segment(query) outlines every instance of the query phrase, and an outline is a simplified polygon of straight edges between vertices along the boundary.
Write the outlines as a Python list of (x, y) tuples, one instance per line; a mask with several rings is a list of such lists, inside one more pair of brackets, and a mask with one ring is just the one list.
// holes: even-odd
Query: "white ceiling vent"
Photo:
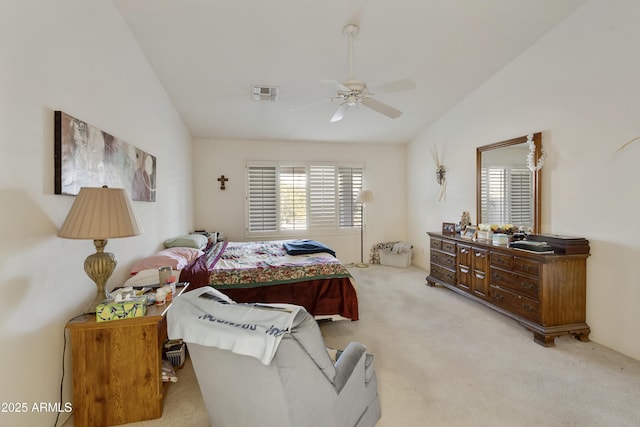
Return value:
[(261, 86), (254, 85), (252, 88), (252, 99), (255, 101), (269, 101), (273, 102), (277, 101), (278, 94), (279, 88), (271, 86)]

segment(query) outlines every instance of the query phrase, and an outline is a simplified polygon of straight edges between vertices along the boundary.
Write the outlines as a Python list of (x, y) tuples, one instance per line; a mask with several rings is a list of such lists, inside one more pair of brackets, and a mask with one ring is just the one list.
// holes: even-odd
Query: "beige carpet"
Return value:
[[(512, 320), (468, 300), (444, 288), (425, 286), (425, 271), (414, 267), (404, 268), (373, 266), (363, 269), (349, 268), (359, 285), (360, 321), (323, 323), (321, 327), (328, 347), (341, 348), (353, 340), (363, 342), (374, 355), (383, 417), (376, 427), (470, 426), (640, 426), (640, 362), (624, 356), (592, 342), (583, 343), (567, 336), (558, 338), (554, 348), (544, 348), (534, 343), (531, 333)], [(128, 426), (208, 426), (208, 420), (191, 366), (188, 361), (184, 369), (178, 371), (179, 381), (169, 388), (163, 416), (157, 420), (128, 424)]]

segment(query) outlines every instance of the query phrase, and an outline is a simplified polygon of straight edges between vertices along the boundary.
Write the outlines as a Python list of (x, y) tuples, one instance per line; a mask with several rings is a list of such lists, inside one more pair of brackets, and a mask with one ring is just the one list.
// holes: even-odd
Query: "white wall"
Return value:
[[(26, 402), (30, 413), (32, 403), (58, 402), (62, 372), (63, 330), (68, 319), (82, 312), (95, 295), (95, 286), (83, 271), (84, 258), (95, 251), (91, 241), (64, 240), (55, 236), (75, 198), (53, 194), (54, 161), (53, 110), (62, 110), (157, 156), (157, 203), (133, 202), (145, 231), (142, 236), (111, 240), (106, 248), (117, 256), (119, 264), (108, 286), (122, 282), (135, 260), (158, 249), (164, 238), (191, 230), (193, 218), (191, 137), (111, 1), (63, 0), (17, 0), (0, 2), (0, 187), (1, 205), (0, 212), (0, 346), (2, 350), (0, 402)], [(56, 413), (36, 413), (16, 414), (0, 413), (0, 425), (22, 426), (53, 425)], [(71, 401), (70, 347), (67, 342), (65, 387), (62, 401)]]
[[(247, 141), (195, 140), (194, 149), (195, 227), (210, 230), (223, 231), (229, 241), (245, 241), (245, 235), (245, 161), (250, 160), (329, 161), (362, 162), (365, 166), (366, 188), (372, 191), (374, 201), (365, 207), (366, 224), (364, 239), (364, 260), (368, 259), (370, 247), (376, 243), (406, 239), (405, 154), (405, 145), (345, 144), (335, 144), (303, 142)], [(338, 258), (345, 263), (360, 261), (360, 232), (345, 235), (307, 236), (322, 241), (334, 249)], [(220, 190), (217, 178), (223, 174), (230, 179), (224, 191)]]
[[(590, 1), (453, 109), (411, 143), (407, 151), (408, 186), (409, 238), (418, 242), (422, 253), (429, 244), (425, 231), (439, 230), (443, 221), (458, 221), (463, 210), (469, 210), (475, 222), (475, 147), (540, 131), (548, 156), (542, 172), (542, 232), (586, 237), (591, 242), (591, 255), (587, 264), (587, 322), (591, 328), (591, 339), (640, 360), (640, 342), (637, 338), (640, 327), (640, 290), (637, 265), (640, 254), (640, 241), (634, 224), (640, 205), (640, 167), (640, 140), (621, 153), (615, 151), (626, 142), (640, 135), (640, 56), (635, 54), (640, 36), (640, 2), (633, 0), (609, 1)], [(434, 142), (442, 147), (448, 172), (447, 201), (437, 204), (437, 188), (430, 151)], [(419, 263), (427, 268), (427, 260), (424, 256)]]

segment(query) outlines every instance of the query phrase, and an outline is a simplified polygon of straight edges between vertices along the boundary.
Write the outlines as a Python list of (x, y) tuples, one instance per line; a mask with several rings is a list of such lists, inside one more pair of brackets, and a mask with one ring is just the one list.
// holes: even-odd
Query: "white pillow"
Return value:
[[(149, 285), (159, 285), (159, 273), (158, 269), (145, 269), (147, 270), (142, 270), (127, 280), (124, 285), (126, 287), (130, 286), (133, 287), (133, 286), (137, 287)], [(176, 280), (178, 280), (180, 275), (181, 270), (172, 270), (171, 275), (176, 277)]]
[(163, 242), (166, 248), (179, 247), (188, 247), (198, 249), (204, 249), (208, 243), (208, 239), (204, 235), (198, 234), (191, 234), (189, 235), (181, 236), (173, 238), (167, 239)]

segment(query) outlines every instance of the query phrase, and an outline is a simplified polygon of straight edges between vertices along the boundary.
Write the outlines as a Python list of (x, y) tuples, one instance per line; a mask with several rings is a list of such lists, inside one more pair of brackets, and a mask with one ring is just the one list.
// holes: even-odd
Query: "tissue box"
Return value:
[(139, 297), (133, 297), (130, 301), (116, 302), (113, 300), (106, 300), (96, 307), (96, 321), (100, 322), (124, 319), (129, 318), (142, 317), (146, 314), (147, 304), (147, 296), (141, 296)]
[(412, 251), (405, 252), (397, 254), (394, 253), (390, 250), (381, 250), (379, 256), (380, 254), (380, 263), (383, 265), (397, 267), (408, 267), (411, 263), (412, 255)]

